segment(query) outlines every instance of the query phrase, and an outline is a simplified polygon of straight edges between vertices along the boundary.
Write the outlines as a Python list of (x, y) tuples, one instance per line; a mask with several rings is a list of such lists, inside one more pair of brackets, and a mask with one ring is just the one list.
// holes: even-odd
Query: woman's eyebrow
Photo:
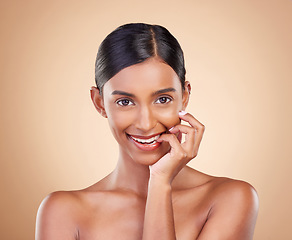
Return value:
[(176, 89), (174, 88), (164, 88), (166, 89), (162, 89), (157, 91), (152, 94), (152, 96), (153, 96), (164, 93), (171, 92), (176, 92)]
[[(150, 95), (155, 96), (163, 93), (170, 92), (176, 92), (176, 89), (174, 88), (164, 88), (166, 89), (161, 89), (157, 91), (156, 91)], [(118, 90), (116, 90), (112, 92), (111, 95), (122, 95), (130, 97), (135, 97), (135, 95), (131, 93), (126, 92)]]
[(122, 95), (130, 97), (135, 97), (135, 95), (133, 94), (118, 90), (116, 90), (112, 92), (111, 95)]

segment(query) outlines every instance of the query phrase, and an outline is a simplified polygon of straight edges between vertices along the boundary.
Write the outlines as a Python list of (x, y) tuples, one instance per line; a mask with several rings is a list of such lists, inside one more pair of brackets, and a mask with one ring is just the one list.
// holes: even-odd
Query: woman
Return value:
[[(185, 80), (185, 72), (183, 52), (178, 42), (164, 27), (145, 24), (127, 24), (118, 28), (107, 36), (99, 48), (96, 63), (96, 87), (91, 87), (91, 98), (98, 112), (107, 119), (112, 132), (119, 145), (119, 157), (116, 168), (107, 176), (95, 184), (83, 190), (51, 193), (42, 203), (37, 216), (36, 240), (91, 239), (136, 239), (150, 240), (195, 239), (203, 240), (222, 239), (245, 240), (252, 239), (257, 214), (258, 204), (257, 195), (253, 187), (244, 182), (230, 179), (208, 176), (185, 165), (197, 155), (205, 127), (189, 113), (185, 112), (188, 102), (191, 89), (190, 83)], [(184, 134), (186, 141), (181, 141)]]

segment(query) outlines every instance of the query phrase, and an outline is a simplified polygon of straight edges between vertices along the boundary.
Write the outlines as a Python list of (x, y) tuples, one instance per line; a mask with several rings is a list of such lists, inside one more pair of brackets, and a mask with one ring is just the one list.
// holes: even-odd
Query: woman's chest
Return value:
[[(120, 206), (116, 201), (112, 203), (108, 202), (96, 209), (88, 209), (83, 212), (78, 225), (80, 240), (110, 240), (117, 239), (121, 240), (125, 239), (130, 240), (141, 240), (142, 238), (145, 210), (145, 201), (130, 203), (123, 202)], [(195, 201), (189, 202), (185, 199), (180, 200), (173, 203), (174, 220), (177, 239), (182, 240), (195, 239), (199, 234), (206, 220), (209, 210), (206, 203), (199, 201)]]
[(121, 240), (125, 239), (130, 240), (135, 240), (142, 239), (143, 225), (144, 213), (144, 209), (140, 207), (136, 206), (137, 207), (121, 206), (120, 207), (114, 206), (111, 207), (106, 204), (107, 206), (97, 210), (98, 211), (91, 211), (84, 213), (79, 223), (79, 227), (80, 240)]

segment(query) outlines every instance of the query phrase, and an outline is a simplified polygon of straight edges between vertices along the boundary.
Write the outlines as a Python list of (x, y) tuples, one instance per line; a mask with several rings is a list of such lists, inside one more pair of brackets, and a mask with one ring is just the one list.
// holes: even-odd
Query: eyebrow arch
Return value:
[[(172, 88), (167, 88), (163, 89), (156, 91), (150, 95), (155, 96), (163, 93), (172, 92), (176, 92), (176, 89)], [(116, 90), (112, 92), (111, 95), (122, 95), (130, 97), (133, 97), (134, 99), (135, 95), (134, 94), (118, 90)]]
[(164, 88), (166, 89), (162, 89), (157, 91), (152, 94), (152, 96), (158, 95), (163, 93), (172, 92), (176, 92), (176, 89), (172, 88)]
[(111, 95), (122, 95), (130, 97), (135, 97), (135, 95), (133, 94), (118, 90), (116, 90), (112, 92)]

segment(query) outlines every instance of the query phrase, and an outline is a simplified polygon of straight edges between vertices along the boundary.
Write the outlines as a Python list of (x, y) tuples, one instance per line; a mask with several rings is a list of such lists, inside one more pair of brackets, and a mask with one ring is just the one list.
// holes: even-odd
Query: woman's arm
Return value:
[(155, 239), (168, 240), (172, 240), (176, 239), (175, 235), (175, 231), (173, 214), (172, 197), (171, 185), (167, 183), (162, 181), (162, 179), (156, 179), (154, 177), (150, 179), (148, 189), (148, 193), (146, 205), (144, 223), (143, 236), (142, 240)]
[[(173, 212), (171, 183), (180, 170), (193, 158), (197, 155), (198, 150), (204, 131), (204, 126), (192, 116), (184, 112), (180, 114), (180, 118), (188, 122), (192, 126), (178, 125), (168, 131), (172, 134), (163, 134), (158, 141), (166, 141), (171, 145), (171, 150), (157, 162), (150, 167), (150, 177), (148, 187), (148, 193), (145, 212), (143, 235), (143, 240), (151, 240), (155, 239), (166, 240), (175, 240), (176, 238)], [(185, 142), (180, 144), (181, 134), (185, 134)], [(178, 139), (175, 134), (179, 134)]]

